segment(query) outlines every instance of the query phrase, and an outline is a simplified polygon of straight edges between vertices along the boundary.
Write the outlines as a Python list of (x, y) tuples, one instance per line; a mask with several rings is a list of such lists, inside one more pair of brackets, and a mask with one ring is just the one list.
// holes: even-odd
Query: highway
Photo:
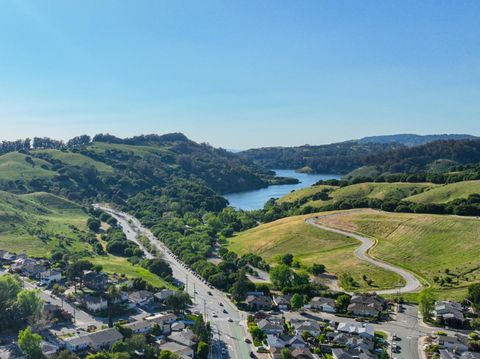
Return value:
[(161, 257), (171, 265), (174, 277), (185, 284), (185, 288), (194, 300), (193, 310), (204, 314), (207, 320), (211, 322), (213, 333), (213, 346), (210, 358), (219, 358), (246, 359), (253, 348), (244, 342), (245, 338), (250, 337), (246, 328), (246, 313), (238, 310), (225, 294), (217, 289), (211, 288), (200, 277), (196, 275), (184, 264), (136, 218), (126, 213), (120, 212), (103, 205), (94, 205), (115, 217), (129, 240), (138, 243), (138, 235), (142, 234), (161, 252)]

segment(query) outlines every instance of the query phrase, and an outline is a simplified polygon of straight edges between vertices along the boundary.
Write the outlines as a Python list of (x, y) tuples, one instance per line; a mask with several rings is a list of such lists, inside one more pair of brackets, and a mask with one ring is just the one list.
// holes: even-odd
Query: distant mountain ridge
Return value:
[(441, 140), (470, 140), (479, 139), (479, 137), (467, 134), (436, 134), (428, 135), (406, 134), (394, 134), (392, 135), (388, 135), (370, 136), (359, 139), (358, 142), (363, 144), (372, 143), (380, 143), (385, 144), (396, 143), (404, 145), (408, 147), (412, 147), (425, 144), (436, 141)]

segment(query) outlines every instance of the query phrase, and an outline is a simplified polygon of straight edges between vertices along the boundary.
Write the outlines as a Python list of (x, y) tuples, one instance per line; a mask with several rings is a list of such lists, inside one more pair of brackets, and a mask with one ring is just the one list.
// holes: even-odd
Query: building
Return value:
[(102, 272), (91, 271), (88, 271), (84, 272), (83, 282), (86, 287), (92, 290), (99, 291), (104, 291), (106, 288), (108, 284), (108, 275)]
[(442, 335), (438, 335), (436, 339), (436, 343), (440, 349), (446, 349), (453, 352), (458, 353), (462, 353), (468, 351), (468, 340), (467, 336), (458, 334), (454, 336)]
[(175, 295), (177, 292), (178, 291), (167, 289), (162, 289), (162, 290), (154, 294), (155, 300), (156, 300), (162, 303), (168, 298), (171, 296)]
[(193, 358), (194, 354), (194, 353), (193, 349), (187, 346), (182, 345), (175, 342), (166, 342), (168, 343), (161, 344), (159, 347), (160, 350), (165, 351), (169, 351), (181, 357), (181, 358), (186, 357)]
[(193, 331), (189, 329), (185, 329), (185, 330), (171, 334), (168, 338), (171, 341), (184, 346), (189, 347), (194, 347), (197, 342), (197, 338)]
[(131, 330), (133, 334), (147, 334), (151, 332), (155, 323), (145, 320), (134, 321), (136, 322), (127, 323), (122, 326)]
[(460, 325), (465, 322), (465, 318), (463, 312), (463, 308), (461, 304), (456, 302), (446, 301), (441, 301), (436, 303), (434, 311), (434, 315), (436, 320), (442, 322), (446, 324), (455, 326), (456, 325)]
[(39, 278), (40, 282), (47, 284), (45, 285), (49, 285), (52, 283), (58, 282), (62, 280), (62, 275), (60, 270), (55, 270), (49, 269), (40, 273)]
[(128, 297), (131, 302), (138, 306), (144, 306), (148, 305), (152, 303), (154, 299), (154, 295), (150, 292), (145, 290), (141, 290), (139, 291), (131, 292)]
[(88, 349), (90, 345), (90, 339), (87, 334), (82, 336), (80, 336), (72, 337), (64, 339), (65, 346), (68, 351), (75, 352), (80, 352)]
[(4, 250), (0, 250), (0, 263), (7, 264), (11, 264), (17, 258), (16, 255), (15, 255)]
[(297, 348), (304, 348), (307, 346), (305, 342), (300, 335), (276, 335), (268, 334), (267, 337), (267, 345), (269, 349), (273, 349), (273, 348), (277, 349), (290, 348), (294, 349)]
[(373, 326), (369, 324), (351, 323), (339, 323), (338, 328), (337, 326), (337, 331), (341, 333), (346, 333), (358, 335), (363, 337), (367, 337), (374, 338), (375, 334), (374, 328)]
[(302, 335), (302, 333), (307, 332), (308, 332), (314, 336), (316, 336), (320, 335), (322, 331), (320, 326), (318, 322), (311, 320), (294, 319), (290, 321), (290, 325), (293, 329), (295, 332), (295, 334)]
[(336, 311), (336, 302), (333, 298), (321, 297), (315, 297), (310, 300), (309, 305), (311, 309), (313, 309), (325, 312), (331, 313), (335, 313)]
[(290, 309), (290, 304), (291, 296), (289, 295), (275, 295), (277, 296), (273, 296), (273, 302), (276, 307), (281, 310), (283, 310), (285, 311)]
[(260, 320), (257, 324), (260, 330), (261, 330), (266, 334), (281, 334), (284, 332), (285, 328), (285, 322), (283, 318), (275, 317), (268, 317)]
[(0, 358), (3, 359), (26, 359), (26, 357), (15, 342), (11, 344), (5, 345), (4, 346), (0, 346)]
[(104, 298), (100, 296), (85, 295), (82, 299), (82, 302), (85, 308), (90, 311), (95, 312), (100, 312), (108, 309), (108, 301)]
[(273, 305), (272, 299), (270, 297), (263, 295), (256, 296), (252, 295), (249, 295), (245, 300), (246, 304), (253, 310), (256, 311), (260, 310), (271, 309)]
[(351, 303), (348, 307), (347, 310), (355, 315), (361, 316), (374, 317), (378, 316), (386, 307), (386, 301), (382, 298), (374, 294), (369, 295), (365, 294), (363, 295), (356, 295), (351, 298)]

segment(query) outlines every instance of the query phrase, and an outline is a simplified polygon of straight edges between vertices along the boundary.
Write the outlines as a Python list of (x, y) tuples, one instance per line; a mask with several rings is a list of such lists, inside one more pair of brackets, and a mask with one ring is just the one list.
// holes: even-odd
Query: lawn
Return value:
[(161, 278), (145, 269), (137, 265), (132, 265), (126, 258), (109, 255), (105, 256), (98, 256), (91, 258), (85, 258), (93, 263), (102, 265), (104, 271), (111, 274), (115, 273), (120, 274), (125, 274), (126, 277), (130, 279), (135, 278), (141, 278), (153, 286), (161, 288), (162, 287), (172, 289), (176, 289), (173, 285), (165, 281)]
[(46, 154), (53, 158), (62, 162), (63, 163), (73, 166), (83, 167), (84, 166), (92, 166), (96, 168), (99, 172), (108, 173), (112, 173), (114, 168), (104, 163), (96, 161), (91, 158), (79, 153), (70, 152), (53, 149), (47, 149), (43, 150), (36, 150), (32, 153)]
[[(371, 250), (370, 254), (382, 260), (408, 269), (426, 279), (438, 292), (443, 297), (457, 296), (464, 292), (469, 283), (480, 281), (480, 220), (472, 218), (462, 218), (451, 216), (441, 215), (390, 213), (371, 210), (350, 211), (341, 216), (322, 218), (320, 222), (336, 228), (340, 228), (370, 236), (378, 240), (376, 247)], [(444, 284), (440, 285), (442, 279)]]
[(336, 187), (325, 185), (315, 185), (317, 186), (313, 186), (300, 189), (292, 192), (282, 197), (277, 201), (278, 203), (289, 202), (293, 202), (300, 199), (307, 197), (309, 197), (315, 194), (320, 192), (325, 189), (332, 189)]
[(467, 197), (472, 194), (480, 194), (480, 180), (473, 180), (471, 181), (466, 181), (444, 185), (438, 186), (422, 193), (406, 198), (405, 200), (418, 203), (436, 203), (438, 204), (447, 203), (455, 199), (463, 199)]
[[(310, 265), (314, 263), (323, 263), (329, 272), (338, 275), (348, 272), (361, 286), (357, 288), (344, 288), (349, 290), (362, 289), (374, 290), (393, 287), (397, 284), (403, 282), (402, 278), (392, 272), (386, 271), (356, 258), (353, 252), (359, 246), (359, 242), (352, 238), (337, 234), (314, 227), (305, 223), (305, 219), (315, 215), (294, 216), (282, 219), (240, 233), (231, 239), (228, 245), (229, 249), (239, 254), (252, 252), (262, 256), (268, 262), (273, 263), (278, 255), (292, 253), (304, 265)], [(361, 279), (364, 274), (373, 281), (373, 286), (369, 286)]]

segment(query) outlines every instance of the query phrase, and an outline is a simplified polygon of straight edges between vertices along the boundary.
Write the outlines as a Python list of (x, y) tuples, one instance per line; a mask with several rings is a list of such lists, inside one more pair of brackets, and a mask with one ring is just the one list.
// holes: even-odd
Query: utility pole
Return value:
[(188, 295), (188, 274), (186, 274), (186, 283), (185, 290)]
[(207, 318), (206, 307), (206, 299), (203, 299), (203, 304), (204, 310), (203, 308), (204, 315), (204, 319), (205, 323), (207, 322)]
[(194, 281), (193, 286), (194, 286), (193, 289), (194, 287), (193, 298), (193, 302), (196, 303), (196, 284)]

